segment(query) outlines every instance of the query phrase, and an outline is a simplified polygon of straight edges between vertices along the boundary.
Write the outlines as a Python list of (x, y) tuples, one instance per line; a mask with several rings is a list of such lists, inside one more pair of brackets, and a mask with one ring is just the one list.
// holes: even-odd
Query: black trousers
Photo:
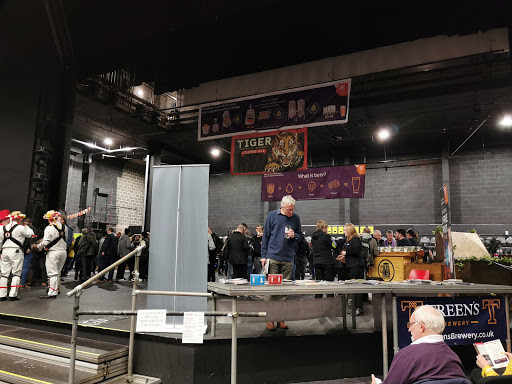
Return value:
[(124, 278), (124, 275), (127, 265), (130, 271), (129, 280), (131, 277), (134, 269), (135, 257), (136, 256), (132, 256), (130, 259), (126, 260), (117, 267), (117, 270), (116, 279), (120, 279)]
[(247, 279), (247, 264), (233, 264), (233, 278), (243, 278)]
[(91, 275), (93, 270), (93, 266), (94, 256), (80, 255), (81, 263), (80, 261), (81, 267), (81, 275), (82, 279), (87, 279), (92, 276)]
[(208, 270), (207, 281), (210, 282), (215, 282), (215, 268), (216, 258), (216, 254), (214, 253), (209, 252), (209, 259)]
[[(364, 266), (355, 266), (353, 267), (348, 267), (348, 278), (351, 279), (363, 279), (364, 277)], [(363, 309), (363, 294), (355, 294), (354, 296), (356, 308)]]
[(295, 279), (298, 280), (304, 280), (305, 278), (305, 270), (307, 263), (307, 258), (304, 257), (302, 258), (295, 256), (296, 269), (295, 274)]
[[(334, 281), (335, 271), (334, 265), (318, 265), (314, 264), (315, 272), (315, 276), (316, 280), (330, 281)], [(315, 298), (321, 298), (324, 296), (321, 294), (317, 294), (316, 293)], [(334, 297), (334, 295), (332, 294), (328, 294), (327, 297)]]
[(41, 252), (33, 252), (33, 257), (29, 269), (29, 276), (31, 276), (30, 282), (32, 283), (40, 279), (42, 283), (47, 283), (47, 276), (45, 263), (46, 257), (45, 253)]

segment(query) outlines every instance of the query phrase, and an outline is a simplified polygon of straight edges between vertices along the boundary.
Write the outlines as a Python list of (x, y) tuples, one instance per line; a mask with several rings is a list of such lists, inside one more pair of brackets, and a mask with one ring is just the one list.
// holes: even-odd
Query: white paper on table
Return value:
[(203, 344), (204, 312), (185, 312), (184, 315), (183, 330), (182, 339), (182, 343), (192, 343)]

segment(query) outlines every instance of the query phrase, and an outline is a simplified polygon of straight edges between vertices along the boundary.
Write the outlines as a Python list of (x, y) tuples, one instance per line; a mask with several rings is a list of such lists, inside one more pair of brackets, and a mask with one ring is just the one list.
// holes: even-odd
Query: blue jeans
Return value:
[(31, 251), (30, 253), (26, 253), (24, 256), (22, 271), (21, 280), (21, 285), (26, 285), (29, 269), (32, 259), (33, 255)]
[(252, 274), (253, 268), (253, 257), (251, 256), (248, 257), (247, 268), (247, 275), (249, 279), (251, 274)]

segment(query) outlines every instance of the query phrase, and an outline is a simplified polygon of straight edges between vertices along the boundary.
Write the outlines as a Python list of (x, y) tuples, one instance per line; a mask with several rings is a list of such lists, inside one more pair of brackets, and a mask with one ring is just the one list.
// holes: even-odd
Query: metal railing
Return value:
[[(118, 260), (66, 294), (67, 297), (74, 296), (73, 319), (71, 340), (69, 384), (74, 383), (75, 376), (76, 354), (78, 327), (78, 322), (79, 316), (86, 315), (122, 315), (131, 316), (129, 347), (127, 382), (133, 382), (133, 366), (134, 346), (136, 319), (137, 314), (136, 303), (138, 295), (158, 295), (181, 296), (204, 297), (213, 299), (214, 307), (214, 311), (208, 311), (202, 312), (206, 316), (214, 317), (219, 316), (227, 316), (232, 318), (231, 373), (231, 384), (235, 384), (237, 376), (237, 321), (238, 317), (265, 317), (267, 312), (237, 312), (235, 303), (231, 312), (220, 312), (216, 311), (215, 298), (213, 293), (189, 292), (156, 291), (146, 290), (138, 290), (140, 253), (146, 246), (142, 245)], [(133, 286), (131, 310), (80, 310), (80, 296), (85, 289), (109, 272), (130, 258), (135, 256), (135, 263), (133, 275)], [(183, 316), (186, 311), (166, 311), (166, 316)], [(215, 321), (212, 321), (211, 333), (213, 337), (215, 333)]]

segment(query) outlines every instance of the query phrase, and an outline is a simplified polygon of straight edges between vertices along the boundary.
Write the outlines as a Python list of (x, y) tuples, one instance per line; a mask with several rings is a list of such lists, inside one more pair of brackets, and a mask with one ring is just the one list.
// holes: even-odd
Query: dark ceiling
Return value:
[[(91, 76), (126, 67), (135, 74), (136, 82), (154, 83), (156, 93), (194, 87), (208, 81), (282, 67), (437, 35), (464, 35), (495, 28), (510, 26), (511, 1), (477, 1), (379, 2), (350, 1), (218, 0), (145, 0), (42, 0), (0, 0), (0, 24), (4, 30), (0, 37), (2, 52), (0, 63), (9, 62), (14, 69), (41, 75), (56, 67), (73, 72), (77, 82)], [(328, 163), (342, 164), (347, 153), (352, 161), (359, 161), (365, 156), (378, 159), (383, 153), (382, 145), (373, 141), (372, 135), (379, 126), (390, 125), (399, 134), (387, 147), (388, 154), (396, 156), (439, 152), (439, 143), (449, 140), (453, 150), (487, 118), (480, 131), (465, 144), (465, 148), (511, 144), (511, 132), (496, 129), (495, 121), (506, 111), (512, 109), (510, 58), (508, 52), (501, 55), (483, 55), (468, 63), (448, 63), (449, 71), (444, 68), (425, 74), (418, 69), (406, 74), (398, 71), (383, 74), (380, 78), (365, 77), (353, 79), (349, 124), (309, 129), (309, 148), (313, 166)], [(98, 141), (107, 135), (126, 146), (149, 147), (162, 146), (164, 163), (181, 163), (211, 162), (212, 170), (223, 171), (230, 167), (226, 156), (212, 161), (207, 151), (214, 144), (229, 149), (229, 139), (212, 142), (197, 142), (197, 129), (193, 122), (165, 130), (155, 125), (119, 111), (96, 99), (77, 94), (73, 136), (78, 139)]]

